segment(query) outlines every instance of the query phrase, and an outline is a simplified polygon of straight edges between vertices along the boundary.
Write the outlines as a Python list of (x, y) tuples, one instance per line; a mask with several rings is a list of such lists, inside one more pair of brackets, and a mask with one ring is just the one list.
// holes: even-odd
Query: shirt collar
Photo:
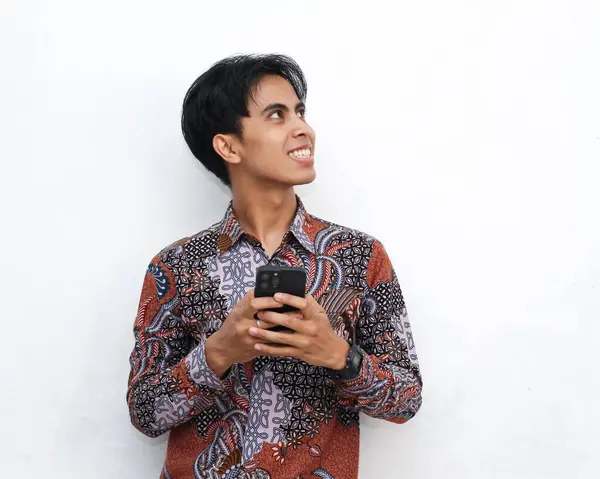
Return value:
[[(219, 228), (218, 247), (219, 255), (227, 250), (241, 238), (245, 233), (234, 215), (233, 210), (232, 201), (230, 201)], [(315, 253), (315, 247), (308, 234), (312, 219), (305, 209), (303, 204), (298, 196), (296, 195), (297, 206), (295, 215), (288, 231), (292, 233), (301, 244), (311, 253)]]

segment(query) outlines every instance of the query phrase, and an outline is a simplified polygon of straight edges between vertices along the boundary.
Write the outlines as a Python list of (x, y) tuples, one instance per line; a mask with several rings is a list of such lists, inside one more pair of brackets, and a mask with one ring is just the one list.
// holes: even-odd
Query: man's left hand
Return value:
[(256, 344), (256, 348), (263, 356), (295, 357), (315, 366), (322, 366), (332, 369), (342, 370), (345, 366), (350, 345), (333, 331), (328, 317), (325, 311), (312, 296), (308, 295), (304, 298), (282, 293), (276, 293), (274, 297), (277, 302), (297, 308), (299, 311), (292, 313), (280, 313), (272, 311), (261, 311), (257, 314), (260, 320), (276, 325), (281, 325), (294, 331), (292, 332), (276, 332), (260, 328), (250, 328), (249, 333), (253, 336), (275, 344)]

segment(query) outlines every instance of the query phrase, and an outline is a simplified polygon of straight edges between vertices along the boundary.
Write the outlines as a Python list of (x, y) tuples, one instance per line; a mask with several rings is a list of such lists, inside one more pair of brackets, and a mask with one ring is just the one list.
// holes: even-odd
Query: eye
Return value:
[(306, 114), (306, 110), (303, 108), (302, 108), (297, 111), (297, 115), (302, 118), (304, 118)]
[[(282, 112), (281, 110), (274, 110), (269, 116), (269, 118), (280, 119), (284, 118), (283, 117)], [(274, 117), (273, 115), (278, 115), (278, 117)]]

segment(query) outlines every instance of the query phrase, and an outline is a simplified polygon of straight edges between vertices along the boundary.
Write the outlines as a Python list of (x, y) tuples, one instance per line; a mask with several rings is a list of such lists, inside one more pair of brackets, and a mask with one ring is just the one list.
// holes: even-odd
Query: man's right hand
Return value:
[[(270, 297), (255, 298), (253, 288), (236, 304), (220, 328), (207, 339), (205, 344), (206, 360), (211, 370), (221, 379), (232, 364), (250, 361), (260, 355), (254, 347), (257, 343), (264, 343), (265, 341), (252, 337), (249, 333), (249, 328), (258, 326), (254, 316), (258, 311), (273, 308), (278, 308), (283, 305)], [(276, 326), (269, 323), (261, 322), (261, 328), (266, 329)]]

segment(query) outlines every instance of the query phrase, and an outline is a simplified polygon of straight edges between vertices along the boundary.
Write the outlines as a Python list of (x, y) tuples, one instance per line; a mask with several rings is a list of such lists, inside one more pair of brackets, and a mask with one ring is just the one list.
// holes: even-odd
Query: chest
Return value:
[(292, 244), (280, 246), (270, 258), (264, 249), (246, 241), (240, 241), (221, 254), (212, 256), (183, 274), (187, 282), (180, 294), (182, 311), (185, 318), (195, 324), (193, 331), (197, 334), (205, 334), (209, 335), (218, 330), (234, 306), (254, 287), (257, 268), (267, 264), (300, 267), (305, 270), (307, 278), (305, 293), (312, 295), (327, 313), (333, 330), (339, 335), (352, 340), (362, 297), (362, 293), (350, 276), (354, 271), (357, 261), (343, 254), (334, 255), (335, 251), (328, 251), (323, 254), (314, 253)]

